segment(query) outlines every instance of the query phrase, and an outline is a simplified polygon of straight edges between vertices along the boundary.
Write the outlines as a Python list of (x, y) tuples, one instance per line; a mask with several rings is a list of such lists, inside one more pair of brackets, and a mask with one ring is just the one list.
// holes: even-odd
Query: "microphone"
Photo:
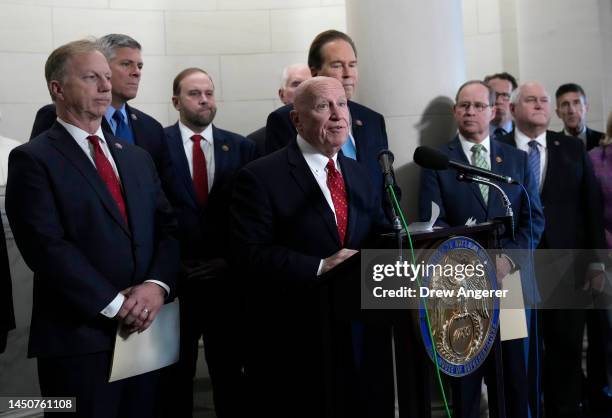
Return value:
[(437, 170), (445, 170), (450, 167), (460, 172), (478, 176), (503, 183), (514, 184), (519, 184), (519, 182), (508, 176), (504, 176), (485, 169), (470, 165), (468, 165), (452, 160), (450, 160), (448, 156), (441, 152), (432, 148), (425, 146), (420, 146), (414, 151), (413, 161), (422, 167)]
[(395, 184), (393, 172), (393, 168), (394, 156), (392, 152), (388, 149), (384, 149), (379, 152), (378, 156), (378, 160), (384, 177), (385, 188), (389, 186)]

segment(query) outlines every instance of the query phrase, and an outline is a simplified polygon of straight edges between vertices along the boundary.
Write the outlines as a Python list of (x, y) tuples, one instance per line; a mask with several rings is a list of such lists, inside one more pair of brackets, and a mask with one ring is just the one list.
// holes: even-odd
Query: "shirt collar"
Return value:
[[(314, 147), (298, 134), (297, 137), (297, 144), (308, 165), (315, 173), (319, 173), (325, 170), (330, 158), (323, 154)], [(331, 157), (337, 169), (339, 168), (338, 166), (337, 157), (337, 153)]]
[(111, 123), (112, 119), (113, 116), (116, 110), (119, 110), (123, 117), (123, 120), (127, 122), (128, 119), (126, 107), (126, 106), (125, 102), (119, 109), (115, 109), (112, 105), (109, 105), (106, 110), (105, 115), (107, 122)]
[[(476, 143), (467, 139), (460, 133), (457, 133), (463, 150), (469, 161), (471, 161), (472, 152), (472, 148)], [(487, 155), (489, 155), (491, 151), (490, 144), (490, 137), (488, 136), (483, 140), (479, 144), (483, 146)]]
[(214, 142), (213, 134), (212, 123), (207, 126), (202, 132), (197, 133), (193, 131), (185, 125), (179, 120), (178, 125), (179, 123), (179, 128), (181, 135), (183, 143), (191, 142), (191, 137), (197, 134), (201, 135), (204, 139), (204, 140), (212, 145)]
[(572, 134), (569, 132), (564, 127), (563, 131), (565, 135), (569, 136), (576, 137), (586, 140), (586, 129), (587, 131), (586, 124), (582, 127), (584, 128), (576, 135)]
[[(515, 130), (515, 139), (518, 149), (529, 149), (528, 143), (533, 139), (526, 135), (517, 128)], [(544, 149), (546, 149), (546, 131), (545, 131), (534, 139)]]
[[(57, 120), (79, 144), (85, 143), (89, 143), (87, 137), (91, 135), (91, 134), (87, 132), (76, 126), (64, 121), (58, 117)], [(97, 130), (94, 134), (100, 138), (101, 142), (105, 143), (106, 141), (104, 137), (103, 132), (100, 125)]]

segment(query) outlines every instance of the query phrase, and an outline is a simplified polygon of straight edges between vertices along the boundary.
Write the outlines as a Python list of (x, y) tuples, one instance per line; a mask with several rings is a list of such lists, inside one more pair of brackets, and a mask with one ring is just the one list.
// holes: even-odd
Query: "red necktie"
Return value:
[(347, 224), (348, 214), (347, 199), (344, 181), (342, 176), (336, 168), (332, 159), (329, 159), (327, 166), (327, 185), (329, 189), (336, 214), (336, 219), (341, 245), (344, 246)]
[(197, 199), (200, 206), (205, 206), (208, 196), (208, 180), (206, 159), (200, 144), (203, 139), (201, 135), (196, 134), (191, 137), (193, 144), (192, 152), (193, 172), (193, 181)]
[(111, 164), (103, 152), (99, 143), (100, 139), (97, 135), (92, 135), (87, 137), (87, 138), (94, 148), (94, 163), (101, 178), (106, 185), (127, 225), (128, 222), (127, 215), (124, 199), (122, 195), (120, 183), (113, 169)]

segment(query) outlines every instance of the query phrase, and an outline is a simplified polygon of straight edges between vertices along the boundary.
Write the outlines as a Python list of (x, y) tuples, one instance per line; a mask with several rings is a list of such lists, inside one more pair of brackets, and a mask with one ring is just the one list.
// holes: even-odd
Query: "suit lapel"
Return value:
[[(507, 173), (504, 169), (505, 153), (504, 155), (503, 149), (495, 144), (495, 140), (490, 139), (490, 149), (491, 171), (498, 174), (509, 175), (512, 173)], [(501, 207), (501, 197), (499, 196), (499, 192), (490, 187), (489, 192), (488, 206), (487, 213), (489, 214), (504, 213), (505, 209)]]
[[(458, 135), (448, 144), (449, 150), (449, 157), (454, 160), (459, 161), (465, 164), (472, 165), (463, 151)], [(488, 210), (484, 200), (478, 184), (473, 182), (470, 183), (468, 183), (470, 189), (475, 198), (481, 206), (484, 211)]]
[[(137, 179), (138, 178), (137, 167), (129, 161), (129, 159), (123, 149), (123, 145), (112, 136), (106, 135), (108, 146), (114, 160), (121, 182), (123, 193), (123, 197), (126, 204), (128, 217), (134, 233), (136, 236), (138, 222), (135, 218), (138, 216), (140, 203), (139, 198), (143, 194), (138, 191), (140, 188)], [(126, 225), (126, 231), (129, 232)], [(123, 226), (126, 223), (122, 222)]]
[(541, 188), (541, 194), (542, 202), (544, 202), (544, 197), (548, 192), (549, 189), (556, 190), (561, 190), (563, 187), (555, 187), (554, 183), (556, 179), (563, 179), (563, 171), (559, 165), (559, 162), (563, 160), (561, 145), (560, 141), (555, 137), (556, 135), (551, 131), (547, 131), (546, 134), (547, 153), (546, 170), (544, 174), (542, 187)]
[(299, 149), (296, 141), (292, 141), (287, 147), (288, 157), (288, 161), (291, 168), (291, 173), (294, 179), (306, 197), (306, 201), (311, 203), (322, 218), (327, 229), (339, 247), (340, 243), (337, 227), (333, 213), (318, 184)]
[(138, 118), (137, 114), (133, 111), (127, 103), (126, 104), (127, 122), (129, 127), (131, 128), (134, 139), (135, 144), (139, 145), (139, 139), (146, 137), (144, 131), (143, 133), (143, 128), (142, 124)]
[(215, 172), (211, 192), (219, 180), (227, 170), (228, 165), (232, 150), (225, 136), (213, 125), (213, 139), (215, 167), (214, 170)]
[(195, 209), (199, 208), (193, 185), (193, 181), (189, 169), (188, 162), (178, 124), (178, 122), (172, 126), (168, 132), (168, 147), (173, 165), (175, 169), (175, 174), (180, 178), (180, 182), (190, 197), (190, 202)]
[[(87, 157), (74, 139), (60, 124), (56, 122), (49, 132), (49, 136), (53, 139), (52, 144), (77, 169), (99, 197), (113, 219), (120, 225), (127, 235), (131, 234), (121, 214), (106, 185), (102, 180), (91, 160)], [(107, 139), (110, 136), (105, 133)]]
[(348, 223), (344, 246), (348, 248), (353, 248), (350, 244), (351, 241), (355, 235), (358, 226), (360, 222), (359, 216), (360, 212), (357, 208), (361, 205), (357, 202), (362, 202), (367, 192), (360, 189), (361, 184), (356, 181), (359, 177), (351, 164), (345, 163), (346, 159), (341, 152), (338, 155), (347, 194), (348, 206)]

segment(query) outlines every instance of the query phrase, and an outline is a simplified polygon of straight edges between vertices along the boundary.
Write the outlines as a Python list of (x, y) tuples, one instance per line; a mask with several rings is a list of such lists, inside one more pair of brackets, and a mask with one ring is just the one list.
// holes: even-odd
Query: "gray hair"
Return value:
[[(527, 82), (522, 84), (512, 91), (510, 98), (510, 102), (514, 105), (517, 105), (520, 100), (522, 92), (523, 87), (528, 84), (541, 84), (537, 82)], [(551, 101), (551, 97), (547, 90), (544, 88), (547, 97), (549, 102)]]
[(135, 49), (142, 50), (141, 46), (136, 40), (131, 37), (127, 35), (121, 34), (109, 34), (99, 38), (96, 42), (100, 50), (104, 55), (108, 61), (112, 60), (115, 56), (116, 50), (120, 48), (130, 48)]
[(309, 69), (307, 65), (308, 64), (300, 63), (296, 63), (287, 66), (283, 68), (281, 75), (281, 81), (280, 88), (283, 89), (285, 88), (289, 78), (289, 74), (290, 70), (302, 67), (306, 69)]

